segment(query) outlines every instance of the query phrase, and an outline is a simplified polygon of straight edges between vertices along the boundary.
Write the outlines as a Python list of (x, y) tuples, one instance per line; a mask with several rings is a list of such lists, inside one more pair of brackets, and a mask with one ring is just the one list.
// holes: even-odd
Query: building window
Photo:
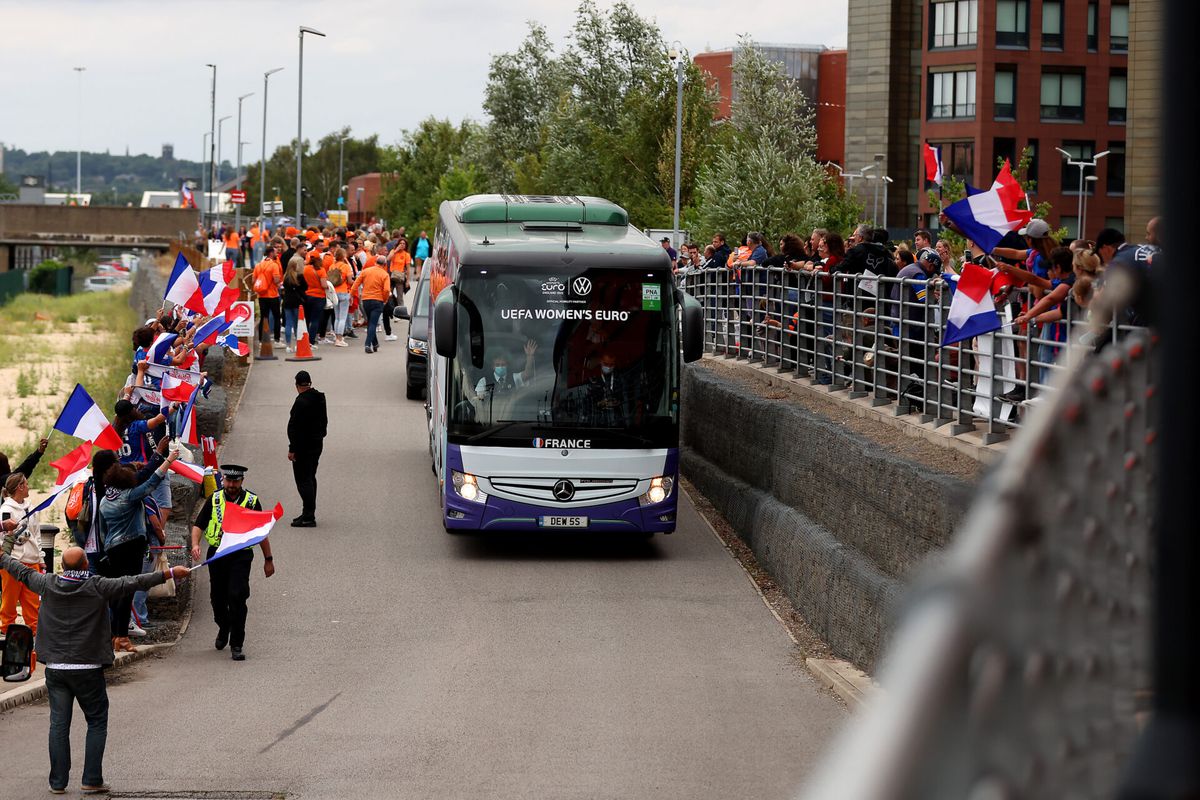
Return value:
[(1098, 36), (1097, 32), (1098, 18), (1098, 3), (1094, 1), (1088, 4), (1087, 19), (1087, 49), (1092, 52), (1098, 51)]
[(1001, 120), (1015, 120), (1016, 103), (1015, 105), (1016, 73), (1016, 67), (1006, 66), (997, 68), (995, 74), (994, 117)]
[(1007, 159), (1011, 165), (1013, 172), (1017, 170), (1018, 163), (1016, 151), (1016, 141), (1014, 138), (998, 137), (993, 139), (993, 154), (992, 165), (994, 170), (998, 171), (1003, 161)]
[(972, 118), (975, 114), (975, 89), (976, 73), (974, 69), (956, 71), (931, 73), (929, 79), (929, 118), (936, 119)]
[(1062, 17), (1063, 9), (1061, 0), (1044, 0), (1042, 7), (1042, 49), (1048, 49), (1059, 50), (1063, 49), (1063, 21)]
[(1125, 195), (1125, 187), (1126, 157), (1125, 142), (1110, 142), (1108, 146), (1109, 154), (1105, 159), (1107, 171), (1106, 192), (1111, 195)]
[(1060, 217), (1060, 224), (1067, 232), (1066, 240), (1072, 240), (1082, 238), (1079, 232), (1079, 218), (1075, 215), (1065, 215)]
[(945, 48), (975, 46), (977, 42), (977, 20), (978, 0), (936, 0), (931, 7), (932, 19), (930, 48)]
[(963, 181), (974, 182), (974, 168), (975, 146), (973, 141), (966, 142), (953, 142), (943, 145), (943, 163), (949, 167), (949, 174)]
[(1036, 139), (1029, 139), (1026, 146), (1029, 148), (1031, 159), (1026, 174), (1027, 183), (1035, 187), (1029, 191), (1029, 194), (1035, 194), (1038, 180), (1039, 156), (1039, 141)]
[(1018, 47), (1028, 47), (1028, 0), (997, 0), (996, 9), (997, 18), (996, 27), (997, 33), (996, 42), (997, 46)]
[(1127, 52), (1129, 44), (1129, 5), (1113, 3), (1110, 12), (1110, 51), (1115, 52)]
[[(1080, 167), (1070, 164), (1065, 157), (1062, 161), (1062, 194), (1079, 196)], [(1092, 161), (1095, 151), (1094, 142), (1074, 141), (1064, 141), (1061, 148), (1068, 153), (1071, 161)], [(1088, 194), (1093, 194), (1093, 183), (1085, 180), (1084, 185)], [(1085, 179), (1090, 174), (1094, 174), (1094, 168), (1084, 167), (1083, 174)]]
[(1041, 81), (1041, 119), (1046, 120), (1073, 120), (1082, 121), (1084, 117), (1084, 75), (1080, 73), (1060, 72), (1044, 72)]
[(1108, 118), (1110, 122), (1125, 123), (1127, 116), (1127, 75), (1125, 70), (1115, 70), (1110, 74), (1108, 98)]

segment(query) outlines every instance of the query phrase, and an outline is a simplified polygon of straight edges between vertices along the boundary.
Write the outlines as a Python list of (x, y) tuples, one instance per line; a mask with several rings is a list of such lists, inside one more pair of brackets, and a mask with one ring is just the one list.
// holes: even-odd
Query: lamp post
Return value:
[(363, 220), (362, 215), (362, 200), (364, 191), (364, 187), (360, 186), (356, 190), (356, 200), (357, 212), (359, 216), (358, 224), (362, 224)]
[(267, 117), (268, 81), (270, 75), (283, 69), (283, 67), (270, 69), (264, 73), (263, 131), (261, 146), (260, 175), (260, 204), (259, 225), (261, 231), (264, 221), (264, 214), (262, 208), (262, 204), (265, 200), (266, 135)]
[(300, 26), (298, 35), (299, 41), (298, 74), (298, 122), (296, 144), (296, 193), (297, 225), (303, 228), (302, 197), (302, 155), (303, 151), (302, 124), (303, 74), (303, 49), (304, 35), (307, 33), (319, 36), (326, 37), (320, 31), (304, 26)]
[[(878, 205), (879, 201), (879, 183), (875, 183), (872, 224), (878, 227), (879, 213)], [(873, 166), (877, 169), (877, 176), (883, 176), (883, 162), (886, 157), (885, 154), (875, 153), (874, 158), (875, 162)]]
[(882, 177), (883, 185), (883, 228), (888, 229), (888, 195), (889, 185), (895, 181), (889, 176), (885, 175)]
[(72, 68), (77, 74), (78, 79), (77, 122), (77, 134), (79, 137), (79, 142), (77, 151), (76, 189), (75, 187), (76, 203), (80, 202), (78, 197), (81, 193), (81, 160), (82, 138), (82, 74), (87, 68), (83, 66), (77, 66)]
[(214, 169), (216, 138), (215, 95), (217, 68), (216, 64), (205, 64), (212, 69), (212, 79), (210, 101), (210, 134), (208, 180), (209, 189), (208, 208), (209, 222), (211, 226), (211, 219), (214, 212), (214, 208), (211, 197), (213, 188), (215, 184)]
[(682, 119), (683, 83), (685, 63), (680, 43), (676, 40), (668, 52), (668, 57), (675, 69), (677, 86), (676, 99), (674, 185), (672, 247), (679, 248), (681, 175)]
[(344, 197), (342, 194), (344, 175), (344, 142), (348, 137), (344, 135), (339, 135), (339, 176), (338, 180), (339, 192), (339, 208), (344, 207)]
[(876, 164), (869, 164), (854, 172), (847, 172), (835, 164), (833, 166), (837, 167), (840, 173), (846, 181), (846, 193), (852, 195), (853, 193), (853, 179), (856, 178), (868, 179), (867, 172), (876, 168)]
[[(241, 188), (242, 145), (249, 142), (243, 142), (241, 138), (242, 104), (245, 99), (252, 96), (253, 92), (238, 97), (238, 113), (237, 138), (238, 144), (237, 149), (235, 175), (236, 187), (239, 191)], [(241, 204), (235, 205), (235, 231), (240, 232), (240, 226)]]
[[(221, 178), (221, 155), (223, 140), (223, 134), (222, 132), (223, 122), (232, 118), (231, 114), (218, 119), (217, 126), (216, 160), (215, 171), (215, 182), (211, 188), (214, 194), (219, 197), (219, 189)], [(219, 219), (221, 209), (218, 201), (216, 214)]]
[[(1079, 223), (1079, 234), (1076, 238), (1082, 239), (1086, 230), (1086, 222), (1088, 210), (1088, 197), (1091, 192), (1091, 187), (1088, 187), (1088, 191), (1083, 194), (1083, 199), (1082, 212)], [(1098, 180), (1097, 175), (1092, 175), (1085, 178), (1085, 182), (1094, 185)]]
[(1079, 167), (1079, 189), (1076, 238), (1083, 238), (1084, 194), (1084, 172), (1087, 167), (1095, 168), (1100, 160), (1108, 155), (1110, 151), (1106, 150), (1095, 154), (1090, 160), (1074, 159), (1071, 154), (1062, 148), (1054, 148), (1065, 158), (1068, 165)]
[[(277, 234), (279, 226), (278, 217), (278, 212), (273, 212), (273, 217), (272, 234)], [(278, 200), (280, 191), (279, 186), (273, 186), (273, 201)]]
[[(207, 232), (206, 213), (206, 209), (208, 206), (206, 186), (207, 184), (207, 170), (202, 172), (200, 186), (201, 194), (198, 205), (201, 212), (201, 225)], [(210, 136), (210, 132), (204, 132), (202, 140), (201, 162), (203, 163), (203, 154), (207, 152), (209, 148), (208, 144)]]

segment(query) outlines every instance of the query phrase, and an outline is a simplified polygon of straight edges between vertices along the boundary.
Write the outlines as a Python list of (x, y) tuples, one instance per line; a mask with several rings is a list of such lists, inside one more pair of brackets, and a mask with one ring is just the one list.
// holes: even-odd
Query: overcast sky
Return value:
[[(556, 44), (565, 40), (577, 3), (573, 0), (522, 0), (514, 4), (487, 0), (273, 0), (184, 2), (180, 0), (0, 1), (3, 41), (0, 51), (0, 143), (26, 150), (76, 150), (159, 154), (163, 142), (174, 143), (176, 157), (197, 160), (209, 124), (210, 63), (217, 63), (217, 116), (234, 115), (224, 126), (222, 157), (234, 161), (238, 95), (254, 92), (242, 105), (246, 161), (256, 160), (261, 147), (263, 74), (268, 68), (285, 67), (271, 78), (266, 142), (269, 150), (296, 134), (298, 24), (322, 30), (328, 38), (305, 37), (304, 135), (311, 140), (347, 124), (357, 137), (376, 133), (388, 145), (426, 116), (482, 119), (481, 100), (491, 55), (516, 49), (531, 19), (544, 23)], [(727, 48), (745, 31), (761, 42), (793, 42), (845, 47), (847, 0), (634, 0), (639, 13), (656, 20), (667, 41), (678, 39), (691, 52)], [(84, 66), (81, 102), (74, 66)]]

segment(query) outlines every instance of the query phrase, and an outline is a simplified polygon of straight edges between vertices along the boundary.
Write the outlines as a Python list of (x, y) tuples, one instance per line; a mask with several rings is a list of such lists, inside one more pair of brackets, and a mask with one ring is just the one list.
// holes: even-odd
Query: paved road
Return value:
[[(400, 342), (371, 356), (354, 349), (321, 348), (322, 360), (307, 366), (330, 401), (331, 427), (319, 475), (318, 529), (280, 528), (272, 538), (279, 573), (267, 581), (256, 557), (246, 662), (237, 664), (211, 646), (215, 635), (202, 574), (191, 629), (171, 654), (124, 671), (113, 687), (106, 777), (116, 790), (285, 790), (303, 798), (780, 798), (789, 796), (846, 713), (796, 665), (792, 643), (689, 502), (681, 504), (679, 532), (646, 542), (574, 537), (453, 537), (442, 532), (420, 404), (404, 400)], [(269, 505), (281, 499), (290, 517), (299, 511), (283, 437), (296, 363), (256, 363), (224, 459), (249, 465), (248, 485)], [(4, 798), (38, 797), (46, 790), (48, 708), (43, 702), (0, 716)], [(74, 787), (78, 785), (84, 726), (76, 715)]]

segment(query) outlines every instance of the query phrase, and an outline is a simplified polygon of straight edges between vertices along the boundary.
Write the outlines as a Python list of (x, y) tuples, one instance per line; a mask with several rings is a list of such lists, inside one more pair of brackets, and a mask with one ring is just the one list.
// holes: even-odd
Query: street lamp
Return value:
[[(252, 96), (253, 92), (238, 97), (238, 113), (237, 138), (238, 144), (236, 157), (235, 180), (237, 190), (241, 189), (242, 144), (245, 144), (241, 139), (242, 104), (245, 99)], [(235, 209), (235, 231), (240, 232), (240, 224), (241, 204), (236, 204)]]
[[(872, 224), (878, 226), (879, 215), (878, 211), (879, 195), (879, 183), (875, 183)], [(873, 166), (878, 170), (877, 175), (882, 176), (884, 171), (882, 164), (887, 155), (879, 153), (875, 153), (874, 158), (875, 162)]]
[[(218, 119), (217, 124), (217, 140), (216, 155), (215, 182), (212, 188), (216, 194), (221, 182), (221, 155), (223, 140), (223, 134), (222, 132), (223, 122), (232, 118), (231, 114)], [(219, 202), (216, 209), (219, 216), (220, 211)]]
[(884, 184), (883, 191), (883, 228), (888, 229), (888, 193), (889, 185), (895, 181), (890, 176), (884, 175), (882, 179)]
[(267, 117), (268, 83), (269, 76), (283, 69), (283, 67), (270, 69), (264, 73), (263, 131), (261, 147), (260, 176), (260, 206), (259, 225), (262, 229), (264, 221), (264, 213), (261, 205), (265, 200), (266, 135)]
[(299, 55), (298, 64), (299, 68), (298, 85), (298, 121), (296, 145), (296, 193), (297, 223), (298, 227), (303, 227), (302, 198), (301, 194), (302, 180), (302, 154), (303, 150), (302, 127), (303, 73), (303, 49), (304, 35), (308, 33), (322, 37), (326, 36), (321, 32), (305, 26), (299, 26)]
[[(1088, 196), (1091, 192), (1090, 186), (1088, 191), (1084, 193), (1083, 198), (1082, 215), (1079, 224), (1079, 235), (1075, 238), (1084, 238), (1084, 231), (1086, 231), (1086, 221), (1088, 210)], [(1097, 175), (1086, 176), (1085, 181), (1094, 185), (1099, 180)]]
[(869, 164), (854, 172), (848, 172), (843, 170), (840, 166), (833, 164), (837, 169), (846, 182), (846, 193), (853, 196), (853, 179), (856, 178), (868, 179), (867, 171), (875, 169), (876, 164)]
[[(273, 212), (273, 218), (272, 235), (277, 234), (279, 229), (278, 212)], [(273, 202), (278, 201), (280, 192), (280, 187), (276, 186), (273, 186)]]
[[(206, 189), (207, 181), (206, 170), (202, 172), (200, 184), (201, 195), (199, 199), (198, 207), (201, 212), (201, 224), (207, 232), (207, 226), (205, 220), (206, 209), (208, 204), (207, 199), (208, 195)], [(201, 163), (203, 163), (203, 154), (208, 152), (209, 146), (210, 132), (204, 132), (202, 140)]]
[(77, 66), (72, 68), (77, 74), (78, 79), (77, 124), (77, 134), (79, 137), (79, 143), (77, 149), (77, 163), (76, 186), (75, 192), (76, 196), (76, 203), (80, 202), (78, 197), (81, 193), (81, 160), (82, 138), (82, 74), (87, 68), (83, 66)]
[(214, 177), (214, 167), (216, 140), (215, 93), (217, 69), (216, 64), (205, 64), (212, 69), (212, 84), (210, 100), (210, 133), (208, 179), (209, 191), (209, 224), (211, 224), (211, 218), (214, 212), (211, 196), (215, 182)]
[(362, 200), (364, 191), (364, 187), (360, 186), (356, 188), (356, 203), (358, 215), (358, 224), (362, 224), (364, 220), (362, 216)]
[(339, 135), (339, 176), (338, 180), (339, 192), (338, 200), (340, 209), (345, 205), (342, 191), (344, 188), (343, 184), (344, 176), (344, 143), (348, 136), (343, 135)]
[(1054, 148), (1065, 158), (1068, 165), (1079, 167), (1079, 190), (1077, 223), (1078, 227), (1076, 238), (1083, 238), (1084, 222), (1084, 172), (1087, 167), (1096, 168), (1100, 159), (1106, 157), (1110, 151), (1106, 150), (1095, 154), (1090, 160), (1074, 159), (1071, 153), (1060, 147)]
[(672, 246), (679, 248), (680, 214), (681, 168), (682, 122), (683, 81), (685, 65), (682, 48), (679, 42), (675, 41), (668, 52), (668, 57), (675, 69), (677, 86), (676, 101), (674, 181), (673, 224)]

